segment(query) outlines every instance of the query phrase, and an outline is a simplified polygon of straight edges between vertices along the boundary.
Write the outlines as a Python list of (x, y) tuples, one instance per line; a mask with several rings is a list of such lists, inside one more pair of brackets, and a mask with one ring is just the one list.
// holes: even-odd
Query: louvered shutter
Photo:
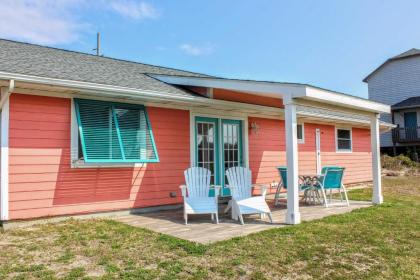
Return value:
[(146, 108), (141, 105), (117, 103), (102, 101), (79, 99), (75, 99), (76, 112), (78, 118), (79, 130), (84, 158), (85, 162), (158, 162), (158, 157), (152, 131), (148, 119)]

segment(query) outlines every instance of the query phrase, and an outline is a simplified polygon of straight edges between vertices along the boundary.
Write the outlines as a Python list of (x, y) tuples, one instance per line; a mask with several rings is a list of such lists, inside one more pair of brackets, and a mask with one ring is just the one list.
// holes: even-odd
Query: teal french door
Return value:
[(195, 117), (195, 160), (196, 166), (207, 168), (212, 172), (211, 184), (222, 186), (222, 196), (230, 196), (230, 191), (225, 186), (227, 183), (225, 172), (228, 168), (236, 166), (243, 166), (243, 142), (242, 138), (243, 132), (243, 128), (242, 121), (236, 120), (202, 117)]

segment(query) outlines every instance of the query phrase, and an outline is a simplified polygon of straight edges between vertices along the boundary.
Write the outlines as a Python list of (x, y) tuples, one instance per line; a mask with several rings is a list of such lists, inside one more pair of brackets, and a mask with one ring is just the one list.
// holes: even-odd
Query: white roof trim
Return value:
[(376, 113), (390, 113), (390, 106), (365, 99), (307, 85), (301, 84), (285, 83), (243, 80), (228, 79), (207, 77), (193, 77), (179, 76), (157, 75), (149, 75), (159, 80), (171, 84), (179, 85), (196, 86), (228, 89), (232, 90), (257, 93), (259, 95), (281, 98), (300, 98), (313, 100), (319, 102), (341, 106)]
[(113, 98), (129, 100), (138, 100), (150, 102), (176, 104), (192, 106), (211, 106), (215, 108), (223, 108), (228, 110), (235, 109), (245, 110), (249, 112), (258, 112), (263, 111), (269, 114), (277, 115), (280, 114), (282, 109), (259, 105), (220, 100), (216, 100), (199, 96), (181, 96), (169, 95), (163, 92), (146, 91), (137, 89), (100, 84), (58, 79), (41, 77), (37, 76), (31, 76), (22, 74), (8, 73), (0, 71), (0, 81), (3, 80), (8, 81), (12, 78), (16, 82), (44, 85), (74, 90), (79, 92), (83, 95), (87, 94), (89, 96), (99, 96), (103, 98)]
[(305, 98), (324, 103), (332, 104), (347, 107), (361, 110), (366, 111), (378, 113), (390, 113), (391, 109), (389, 105), (384, 104), (376, 102), (366, 99), (355, 97), (348, 95), (331, 91), (326, 90), (308, 86), (306, 90)]
[[(358, 109), (364, 111), (379, 113), (390, 113), (390, 106), (368, 100), (313, 87), (305, 85), (282, 83), (224, 79), (214, 78), (195, 78), (180, 76), (174, 76), (154, 75), (152, 76), (164, 82), (182, 85), (200, 86), (218, 88), (224, 88), (233, 90), (259, 93), (260, 95), (271, 96), (279, 98), (298, 98), (309, 99), (320, 102)], [(131, 88), (77, 81), (50, 78), (28, 75), (4, 72), (0, 71), (0, 79), (8, 80), (12, 79), (18, 82), (24, 82), (42, 84), (76, 89), (88, 92), (99, 92), (104, 95), (129, 98), (146, 98), (152, 100), (172, 101), (174, 102), (206, 104), (211, 103), (220, 103), (215, 100), (202, 97), (177, 95), (170, 96), (164, 92), (159, 92), (142, 90)], [(224, 103), (235, 103), (220, 100), (221, 105)]]

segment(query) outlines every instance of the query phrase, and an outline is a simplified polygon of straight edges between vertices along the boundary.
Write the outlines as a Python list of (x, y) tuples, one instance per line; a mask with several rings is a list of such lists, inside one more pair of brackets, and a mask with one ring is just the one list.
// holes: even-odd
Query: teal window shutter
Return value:
[(76, 111), (83, 154), (85, 162), (103, 162), (120, 163), (129, 162), (133, 163), (152, 162), (159, 162), (158, 155), (146, 109), (143, 105), (118, 103), (102, 101), (81, 99), (75, 99)]

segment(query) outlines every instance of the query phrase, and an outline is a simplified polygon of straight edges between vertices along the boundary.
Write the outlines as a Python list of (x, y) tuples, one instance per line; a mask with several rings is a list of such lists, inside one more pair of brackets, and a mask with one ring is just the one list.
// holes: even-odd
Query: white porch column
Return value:
[(9, 93), (6, 88), (1, 88), (1, 97), (2, 105), (0, 119), (0, 146), (1, 144), (0, 153), (0, 215), (0, 220), (4, 221), (9, 219), (9, 96), (8, 98)]
[(286, 147), (287, 175), (287, 180), (288, 184), (287, 189), (287, 205), (286, 224), (299, 224), (301, 220), (299, 209), (299, 197), (298, 174), (298, 157), (297, 134), (297, 126), (296, 105), (292, 98), (285, 98), (283, 102), (285, 106), (285, 125)]
[(372, 160), (372, 164), (373, 186), (373, 193), (372, 202), (376, 204), (381, 204), (383, 201), (382, 191), (381, 176), (380, 148), (379, 122), (379, 114), (375, 114), (371, 119), (371, 138)]

